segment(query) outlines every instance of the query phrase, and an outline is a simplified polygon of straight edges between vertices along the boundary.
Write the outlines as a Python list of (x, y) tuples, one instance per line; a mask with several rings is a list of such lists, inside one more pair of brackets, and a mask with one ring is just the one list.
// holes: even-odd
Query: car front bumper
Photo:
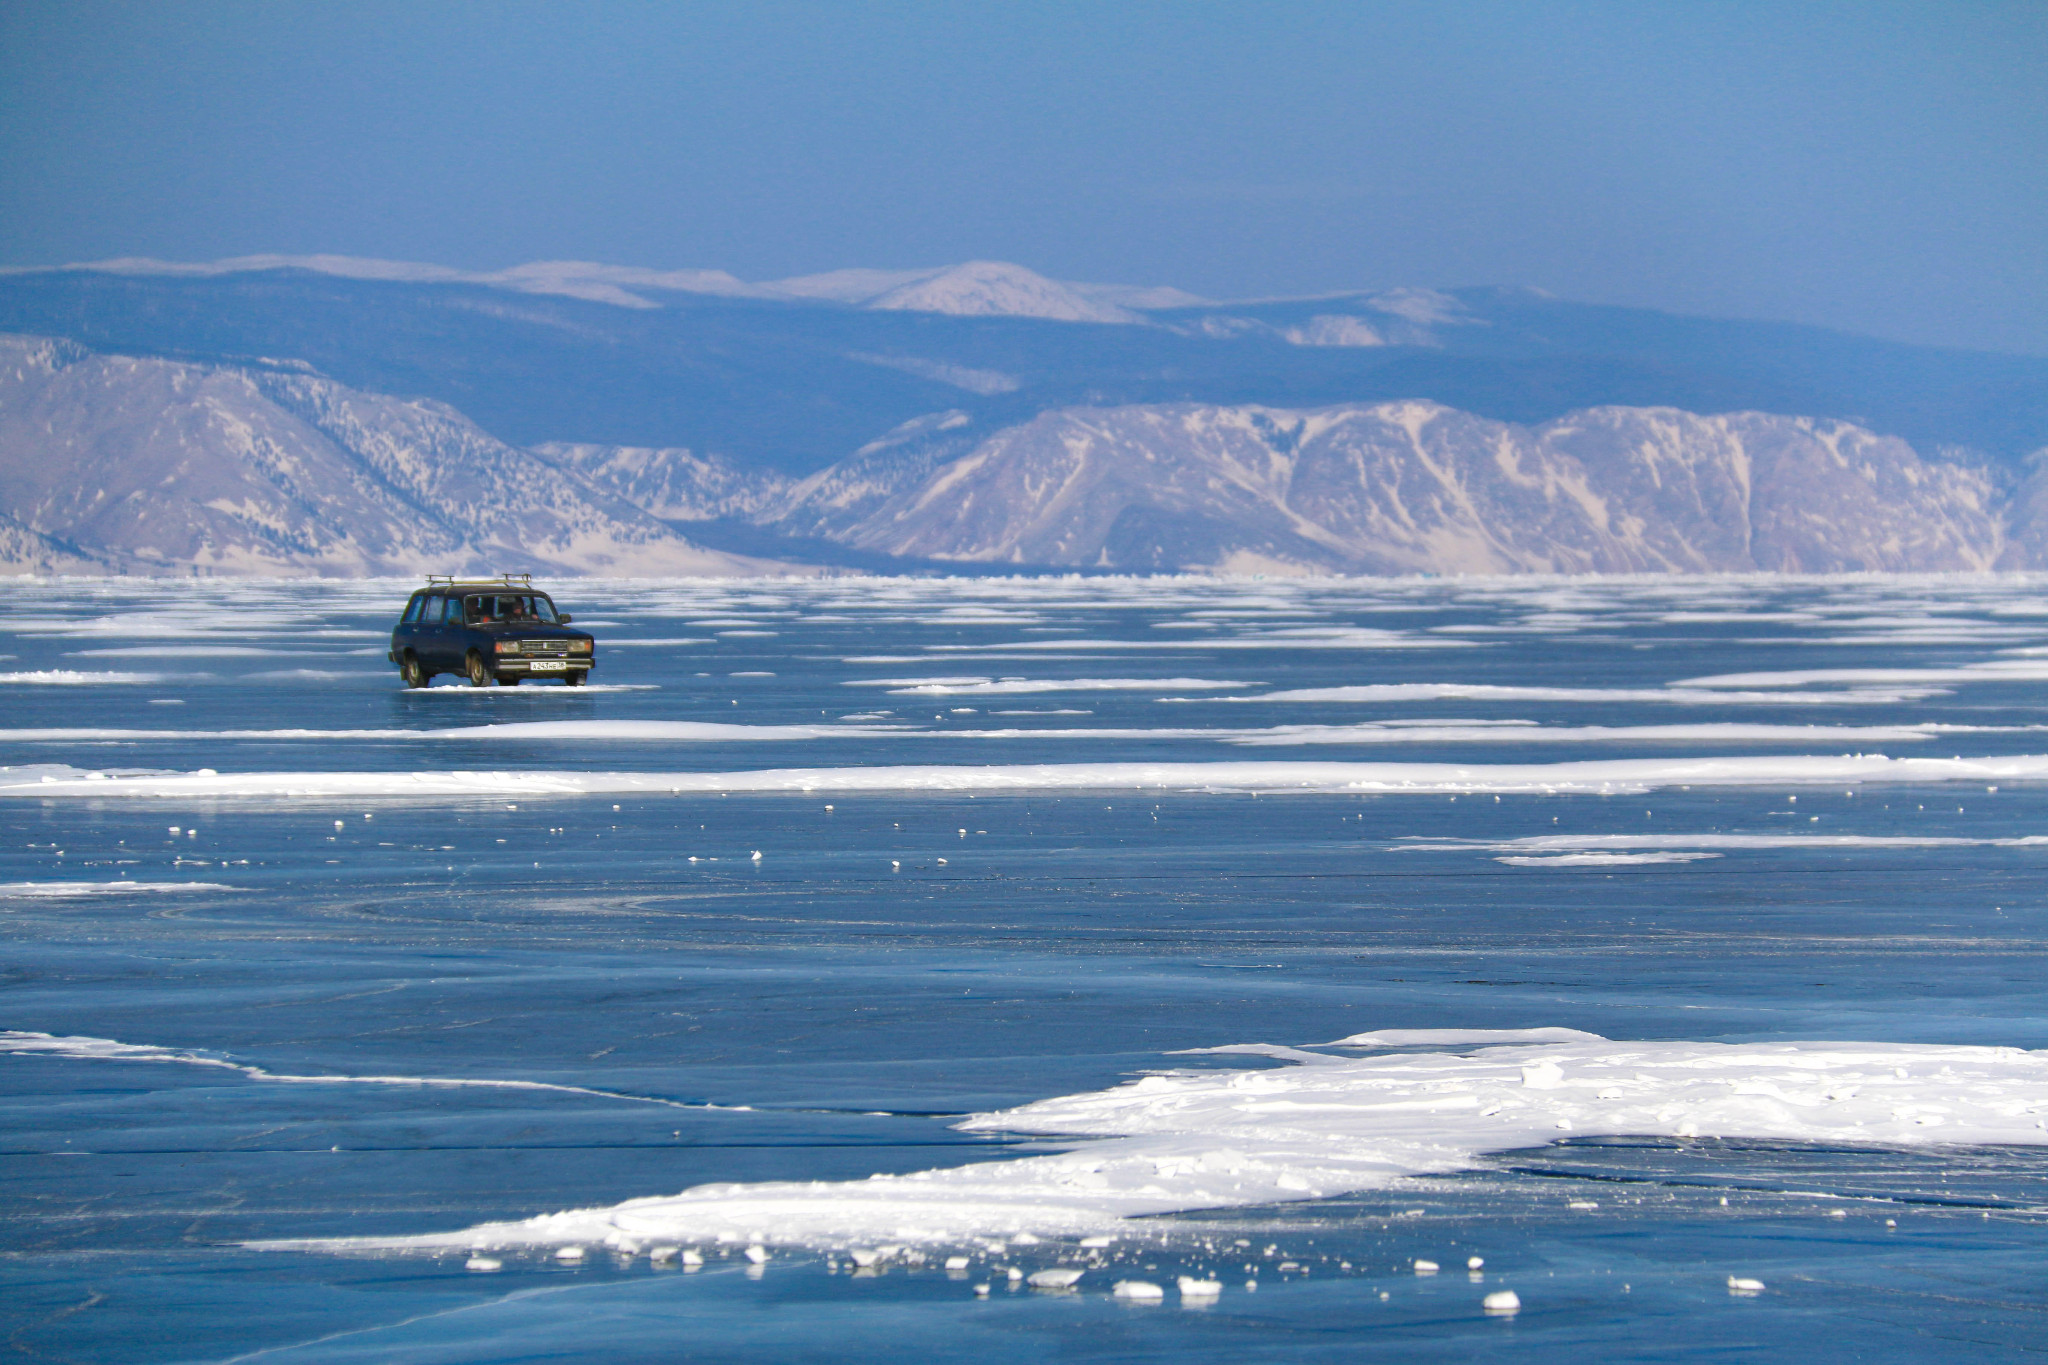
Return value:
[(535, 658), (500, 655), (494, 661), (494, 671), (501, 675), (517, 675), (550, 676), (571, 672), (586, 672), (594, 667), (594, 658), (590, 656)]

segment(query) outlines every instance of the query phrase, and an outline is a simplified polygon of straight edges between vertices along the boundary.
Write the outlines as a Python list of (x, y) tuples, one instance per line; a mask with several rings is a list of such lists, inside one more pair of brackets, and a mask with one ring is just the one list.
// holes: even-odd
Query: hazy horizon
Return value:
[(1879, 337), (1988, 350), (2048, 353), (2048, 82), (2048, 13), (2036, 6), (1331, 5), (987, 9), (928, 4), (857, 10), (802, 4), (725, 9), (624, 5), (262, 5), (229, 0), (165, 9), (26, 1), (0, 18), (0, 263), (37, 267), (131, 255), (198, 262), (252, 254), (340, 254), (491, 271), (542, 259), (729, 271), (752, 282), (847, 268), (910, 269), (973, 259), (1012, 260), (1055, 279), (1173, 286), (1212, 298), (1295, 296), (1390, 287), (1532, 286), (1567, 298), (1712, 316), (1804, 322)]

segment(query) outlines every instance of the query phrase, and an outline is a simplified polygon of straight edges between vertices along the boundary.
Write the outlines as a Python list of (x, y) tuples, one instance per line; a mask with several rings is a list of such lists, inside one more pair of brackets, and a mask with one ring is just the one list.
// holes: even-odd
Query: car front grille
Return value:
[(569, 652), (567, 640), (549, 639), (547, 640), (527, 640), (522, 643), (521, 653), (531, 656), (556, 657), (564, 656)]

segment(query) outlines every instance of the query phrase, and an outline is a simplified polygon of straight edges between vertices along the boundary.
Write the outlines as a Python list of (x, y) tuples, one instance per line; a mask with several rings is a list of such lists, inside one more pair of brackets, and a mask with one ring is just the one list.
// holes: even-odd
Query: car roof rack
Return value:
[(460, 578), (452, 575), (426, 574), (429, 587), (493, 588), (502, 587), (532, 590), (531, 573), (504, 573), (495, 578), (479, 579)]

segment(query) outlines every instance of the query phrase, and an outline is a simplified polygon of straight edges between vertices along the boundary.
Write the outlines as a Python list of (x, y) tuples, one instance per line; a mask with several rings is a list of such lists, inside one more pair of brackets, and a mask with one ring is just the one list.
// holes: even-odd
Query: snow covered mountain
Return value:
[(96, 354), (68, 342), (0, 335), (0, 569), (18, 571), (348, 575), (525, 569), (572, 573), (727, 574), (774, 567), (694, 546), (656, 518), (523, 450), (505, 445), (444, 404), (362, 393), (317, 376), (285, 369), (235, 368)]
[(56, 571), (134, 568), (333, 573), (514, 566), (573, 572), (724, 572), (769, 559), (860, 568), (949, 565), (1268, 568), (1314, 572), (2048, 567), (2048, 359), (1937, 350), (1778, 324), (1721, 321), (1570, 303), (1525, 290), (1393, 290), (1212, 305), (1171, 291), (1056, 282), (999, 262), (917, 271), (846, 271), (752, 285), (725, 274), (551, 262), (487, 274), (344, 258), (260, 258), (189, 268), (145, 262), (1, 274), (0, 565)]
[(1986, 467), (1923, 459), (1907, 442), (1840, 421), (1750, 413), (1702, 416), (1671, 408), (1600, 406), (1532, 426), (1502, 422), (1419, 400), (1295, 409), (1258, 405), (1161, 404), (1058, 408), (990, 433), (957, 408), (904, 423), (831, 466), (801, 478), (689, 449), (558, 442), (523, 450), (495, 439), (446, 404), (362, 392), (293, 366), (210, 366), (94, 353), (67, 341), (0, 337), (0, 563), (17, 572), (375, 573), (526, 568), (568, 573), (673, 574), (750, 572), (778, 566), (692, 543), (676, 527), (713, 538), (751, 526), (757, 545), (841, 546), (869, 566), (895, 561), (1145, 571), (1435, 573), (1927, 570), (2048, 567), (2048, 460), (2015, 484)]
[(1600, 408), (1533, 427), (1490, 421), (1430, 403), (1414, 401), (1310, 410), (1184, 405), (1058, 410), (997, 434), (943, 465), (913, 459), (894, 483), (867, 470), (863, 497), (847, 498), (834, 471), (808, 480), (776, 518), (865, 550), (921, 559), (1138, 570), (1209, 569), (1252, 572), (1436, 573), (1961, 570), (2044, 562), (2036, 519), (2048, 504), (2048, 483), (2036, 488), (2017, 542), (2009, 536), (1989, 471), (1922, 460), (1906, 443), (1839, 422), (1746, 413), (1705, 417), (1670, 409)]
[[(1133, 309), (1186, 307), (1203, 303), (1200, 297), (1167, 287), (1067, 284), (1007, 262), (977, 261), (920, 270), (848, 269), (751, 285), (723, 270), (642, 268), (581, 261), (539, 261), (497, 271), (470, 271), (432, 264), (326, 254), (302, 255), (266, 254), (195, 263), (140, 257), (109, 259), (60, 268), (118, 275), (199, 278), (297, 270), (346, 279), (431, 284), (470, 284), (528, 294), (554, 295), (636, 309), (658, 308), (662, 294), (698, 294), (724, 297), (824, 301), (888, 311), (928, 312), (961, 316), (1001, 316), (1098, 323), (1136, 324), (1146, 320)], [(15, 269), (1, 273), (45, 273)]]
[(958, 316), (1011, 316), (1074, 322), (1129, 324), (1143, 321), (1138, 315), (1122, 307), (1089, 298), (1071, 288), (1014, 264), (979, 261), (952, 267), (927, 278), (900, 285), (864, 302), (865, 308), (948, 314)]

